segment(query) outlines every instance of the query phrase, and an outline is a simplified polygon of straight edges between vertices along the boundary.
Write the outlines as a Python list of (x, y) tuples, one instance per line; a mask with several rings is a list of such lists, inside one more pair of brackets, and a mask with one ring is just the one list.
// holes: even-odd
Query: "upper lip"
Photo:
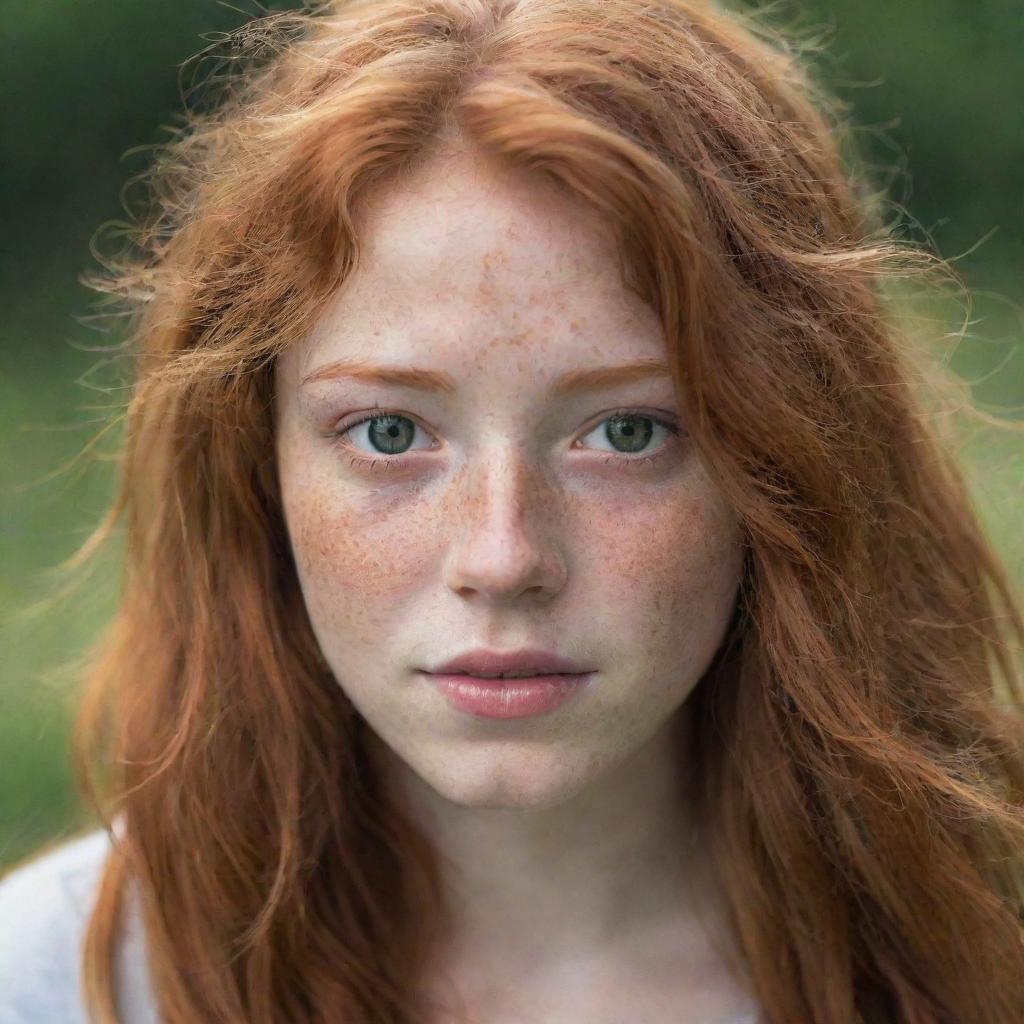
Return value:
[(430, 674), (458, 673), (490, 675), (514, 673), (518, 675), (575, 674), (592, 671), (576, 661), (556, 654), (537, 649), (523, 649), (507, 652), (478, 649), (464, 652), (449, 660), (427, 669)]

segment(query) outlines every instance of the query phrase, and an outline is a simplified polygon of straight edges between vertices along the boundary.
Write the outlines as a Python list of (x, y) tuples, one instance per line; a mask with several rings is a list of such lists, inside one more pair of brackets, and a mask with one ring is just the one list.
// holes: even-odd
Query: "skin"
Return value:
[[(664, 336), (656, 314), (624, 286), (612, 234), (594, 213), (535, 177), (503, 168), (456, 144), (433, 157), (415, 175), (373, 191), (356, 211), (360, 261), (307, 339), (281, 356), (276, 377), (277, 456), (285, 514), (303, 594), (315, 635), (336, 678), (367, 723), (375, 755), (442, 856), (456, 923), (437, 959), (438, 999), (454, 992), (474, 1014), (491, 1022), (536, 1020), (717, 1022), (750, 1006), (708, 943), (724, 912), (700, 830), (679, 792), (688, 766), (681, 736), (689, 696), (722, 640), (740, 583), (744, 539), (738, 522), (689, 444), (671, 377), (653, 378), (554, 400), (548, 387), (564, 371), (664, 358)], [(419, 670), (474, 647), (514, 649), (531, 645), (574, 657), (597, 671), (589, 688), (552, 712), (532, 718), (484, 721), (451, 707)], [(343, 378), (302, 381), (342, 359), (440, 370), (454, 377), (458, 392), (437, 394)], [(636, 455), (604, 436), (608, 417), (626, 407), (679, 425), (678, 437), (655, 425), (642, 455), (665, 449), (656, 462), (628, 464)], [(378, 406), (407, 418), (389, 455), (366, 422), (340, 438), (332, 433)], [(391, 460), (388, 466), (350, 465), (349, 454)]]

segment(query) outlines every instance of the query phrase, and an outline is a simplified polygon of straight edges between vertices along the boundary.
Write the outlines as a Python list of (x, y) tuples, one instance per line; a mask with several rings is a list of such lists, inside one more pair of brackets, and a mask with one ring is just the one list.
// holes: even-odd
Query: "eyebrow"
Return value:
[[(359, 361), (342, 359), (323, 366), (303, 378), (300, 385), (332, 379), (348, 378), (423, 391), (440, 391), (454, 394), (458, 387), (449, 373), (416, 367), (379, 366)], [(553, 382), (552, 391), (557, 397), (604, 389), (613, 385), (664, 376), (671, 376), (671, 370), (666, 364), (654, 359), (644, 359), (617, 366), (576, 369), (562, 374)]]

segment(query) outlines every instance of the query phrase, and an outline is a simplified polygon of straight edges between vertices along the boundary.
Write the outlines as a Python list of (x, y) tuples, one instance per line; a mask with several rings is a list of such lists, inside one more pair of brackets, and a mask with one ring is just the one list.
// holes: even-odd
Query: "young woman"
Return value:
[(925, 413), (913, 361), (883, 295), (888, 279), (930, 261), (887, 238), (838, 156), (835, 122), (784, 45), (750, 23), (699, 0), (361, 0), (255, 21), (235, 38), (244, 61), (217, 104), (197, 112), (152, 169), (152, 205), (134, 241), (93, 283), (135, 311), (136, 377), (127, 413), (122, 490), (97, 539), (125, 526), (122, 604), (99, 649), (80, 719), (80, 767), (105, 826), (20, 868), (0, 888), (5, 1021), (578, 1024), (1006, 1024), (1024, 1019), (1024, 790), (1019, 669), (1007, 649), (1024, 624), (1005, 572), (980, 529), (955, 460)]

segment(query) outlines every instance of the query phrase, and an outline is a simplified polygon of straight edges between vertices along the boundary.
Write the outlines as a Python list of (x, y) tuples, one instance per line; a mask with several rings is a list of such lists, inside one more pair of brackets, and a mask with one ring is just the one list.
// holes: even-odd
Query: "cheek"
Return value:
[(286, 518), (297, 569), (308, 611), (315, 627), (352, 628), (359, 635), (376, 636), (379, 629), (393, 628), (402, 612), (405, 597), (418, 590), (432, 563), (438, 536), (429, 507), (413, 501), (389, 511), (371, 495), (346, 492), (337, 479), (317, 479), (310, 477), (302, 481), (295, 479), (283, 491)]
[(620, 616), (635, 621), (637, 634), (649, 641), (716, 630), (731, 610), (742, 568), (743, 551), (742, 534), (735, 516), (707, 480), (696, 484), (690, 476), (685, 485), (649, 491), (642, 499), (595, 503), (588, 519), (588, 547), (593, 553), (594, 571), (600, 578), (600, 590)]

